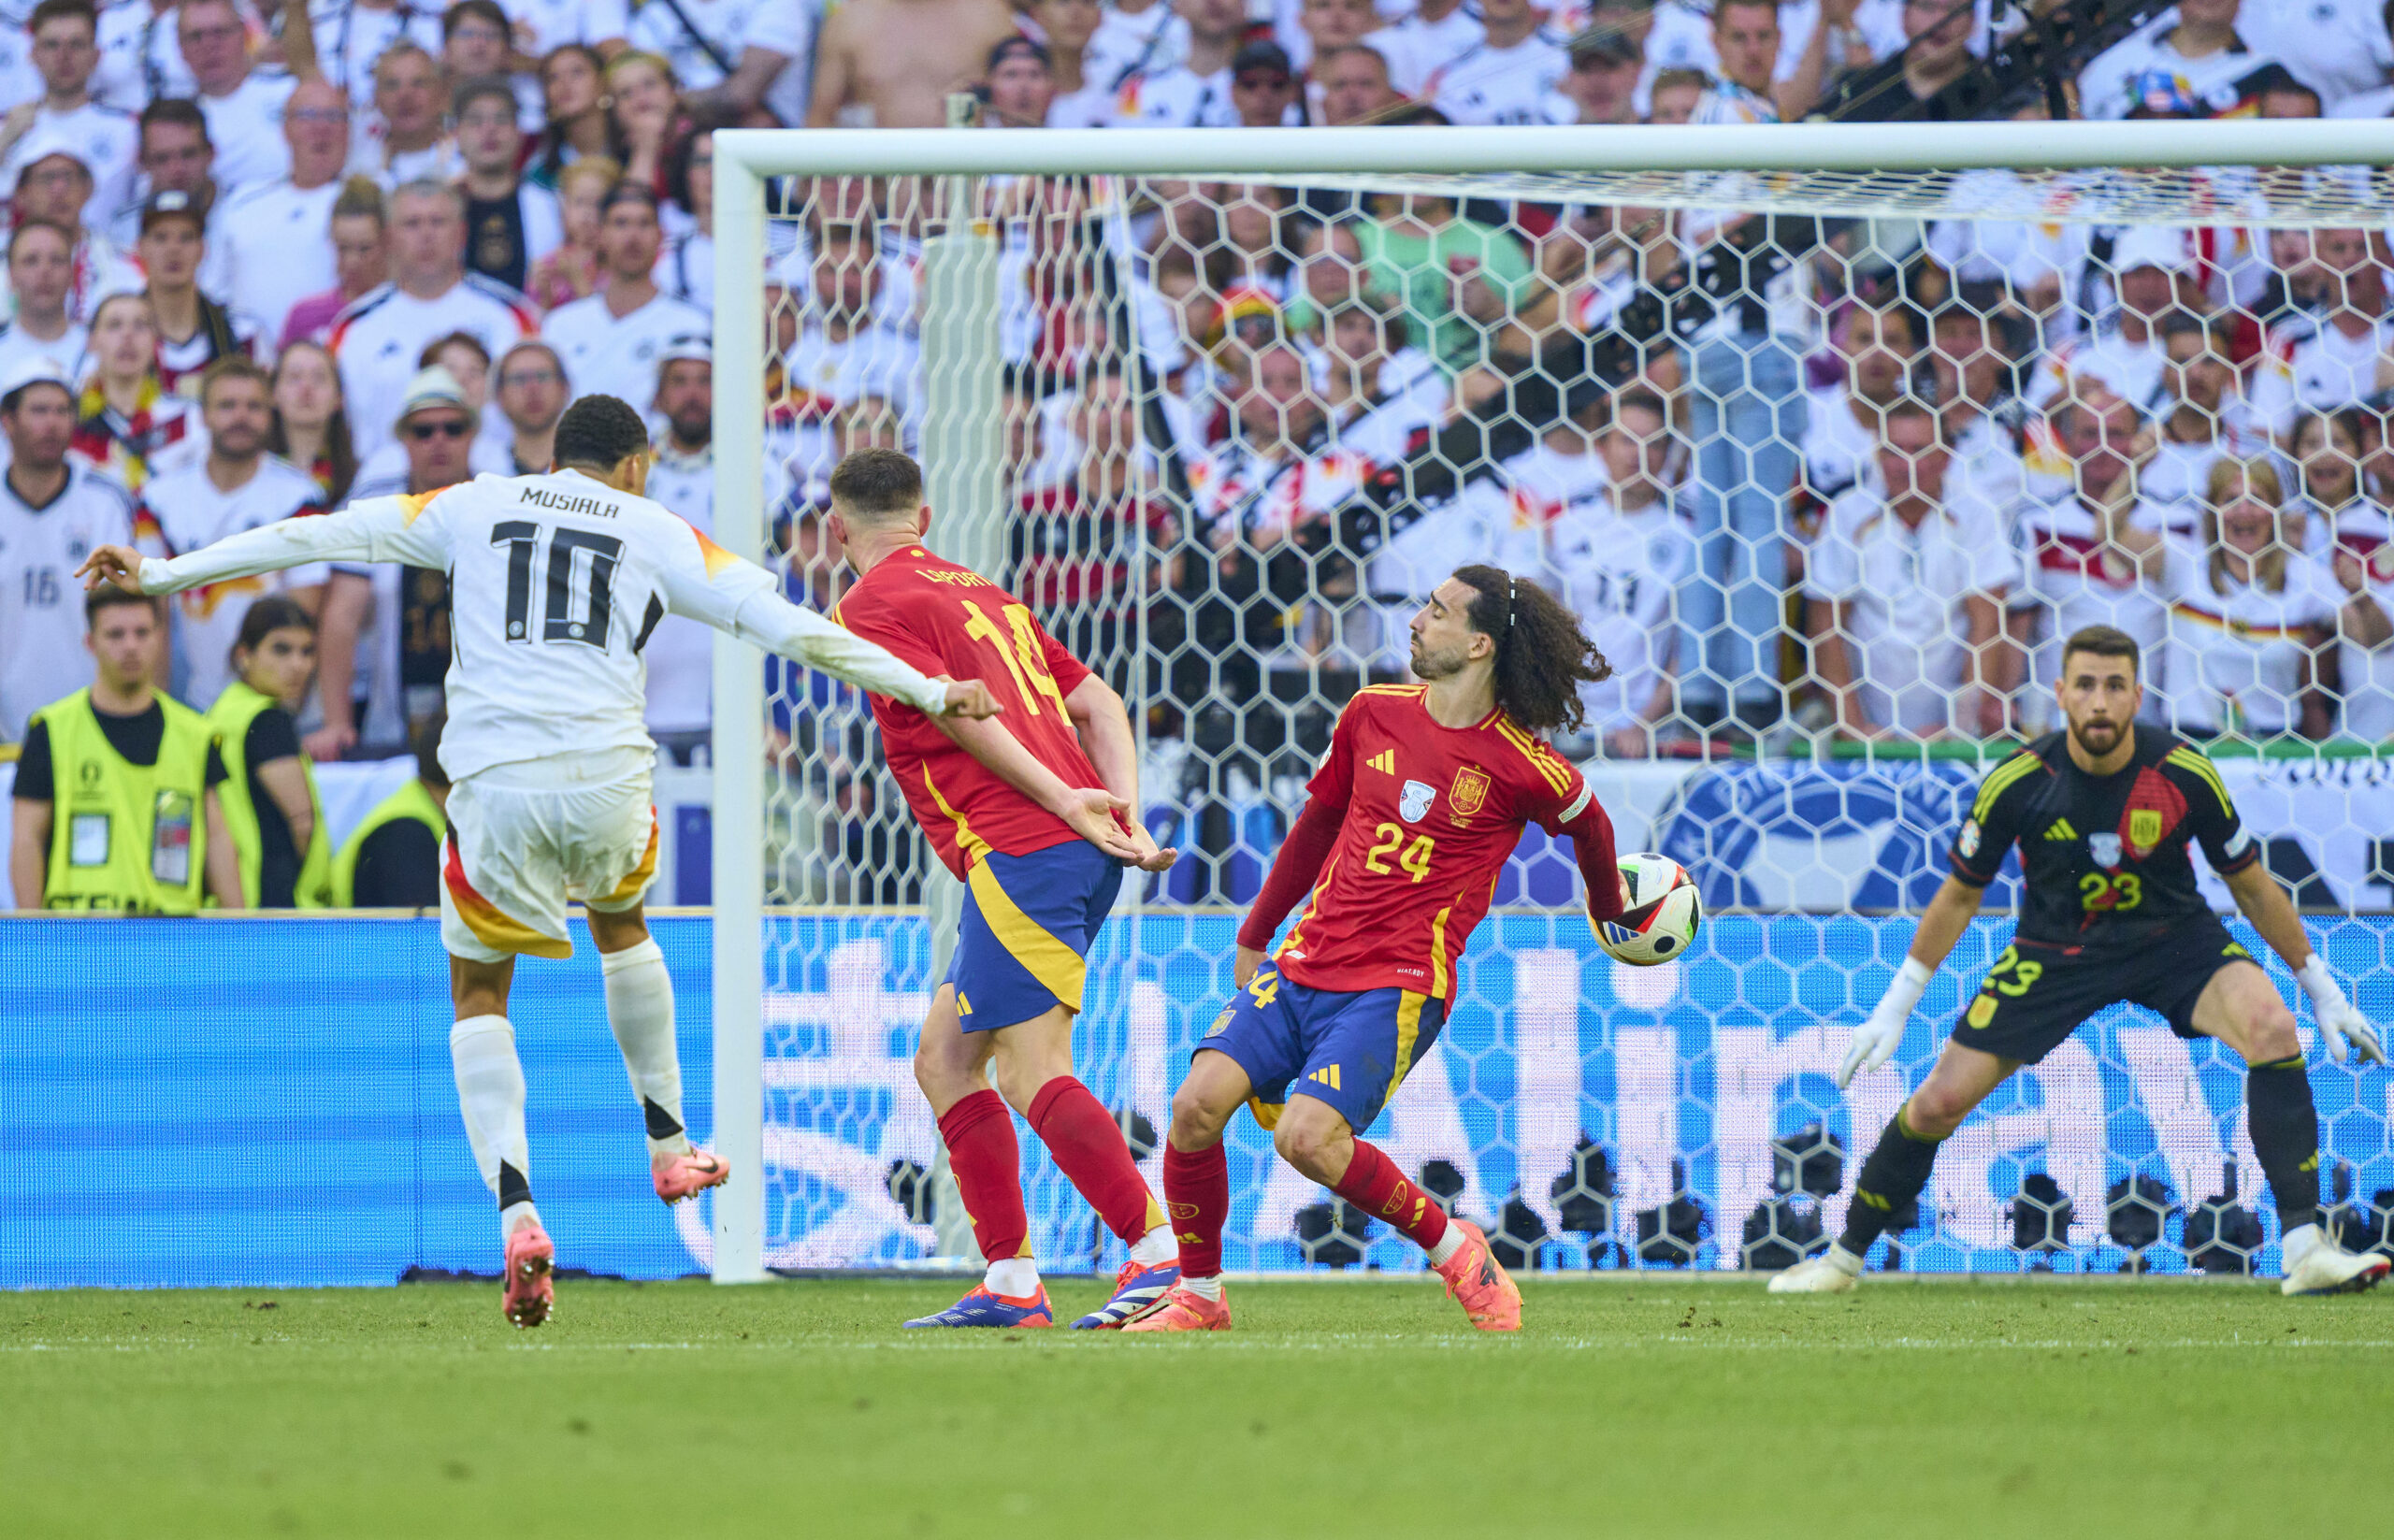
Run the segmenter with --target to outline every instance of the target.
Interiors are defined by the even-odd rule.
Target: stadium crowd
[[[1540,578],[1591,622],[1614,667],[1566,752],[1646,756],[1739,741],[2002,736],[2044,727],[2053,639],[2103,620],[2148,644],[2154,715],[2196,735],[2394,737],[2387,229],[2270,227],[2268,173],[2214,178],[2206,226],[1860,220],[1738,213],[1735,179],[1711,184],[1723,207],[1657,209],[1251,185],[993,179],[980,209],[999,229],[1007,583],[1149,708],[1151,786],[1168,797],[1284,784],[1319,752],[1338,701],[1405,667],[1406,615],[1453,565],[1487,555]],[[576,393],[613,393],[652,413],[658,497],[704,529],[712,519],[712,135],[724,126],[937,126],[967,91],[981,126],[1725,124],[1889,117],[1969,76],[2004,28],[1966,0],[1602,0],[1543,11],[1521,0],[464,0],[444,9],[353,0],[254,8],[244,0],[0,1],[0,157],[10,319],[0,330],[0,743],[18,744],[17,843],[37,820],[52,872],[79,858],[51,776],[61,734],[152,774],[190,732],[124,726],[169,700],[211,713],[216,750],[176,774],[248,854],[246,900],[330,901],[339,853],[311,851],[310,762],[422,751],[405,817],[434,828],[447,598],[440,572],[332,569],[177,597],[162,628],[83,604],[69,575],[86,550],[126,534],[166,554],[349,500],[545,466],[556,418]],[[820,511],[840,453],[923,435],[923,242],[947,215],[930,185],[851,180],[778,188],[769,252],[768,498],[792,597],[828,608],[842,582]],[[2384,116],[2394,110],[2394,42],[2378,0],[2186,0],[2092,61],[2070,97],[2084,117]],[[776,686],[775,748],[838,815],[856,864],[877,866],[863,716],[817,681]],[[706,755],[708,638],[671,620],[650,641],[651,727],[682,764]],[[1999,203],[2008,173],[1986,172],[1954,201]]]

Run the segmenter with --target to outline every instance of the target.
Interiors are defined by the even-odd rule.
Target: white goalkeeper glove
[[[2350,1053],[2357,1052],[2360,1059],[2384,1065],[2387,1062],[2377,1029],[2353,1006],[2329,971],[2322,957],[2315,951],[2295,974],[2309,999],[2333,1060],[2343,1064]]]
[[[1838,1087],[1843,1090],[1858,1072],[1875,1071],[1885,1063],[1900,1043],[1910,1016],[1933,975],[1929,967],[1908,956],[1887,990],[1864,1024],[1855,1029],[1836,1078]]]

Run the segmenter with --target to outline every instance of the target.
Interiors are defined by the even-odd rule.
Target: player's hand
[[[944,714],[973,720],[982,720],[1001,714],[1003,709],[984,683],[976,679],[951,683],[946,685]]]
[[[1265,950],[1243,945],[1236,946],[1234,965],[1234,983],[1242,990],[1251,984],[1267,956]]]
[[[1855,1029],[1851,1042],[1835,1079],[1839,1089],[1845,1088],[1858,1072],[1875,1071],[1885,1063],[1900,1044],[1909,1013],[1891,1010],[1891,1002],[1883,999],[1867,1020]]]
[[[1138,864],[1142,853],[1118,815],[1129,807],[1128,801],[1102,788],[1078,788],[1068,793],[1064,804],[1053,811],[1084,840],[1125,864]]]
[[[2350,1001],[2315,951],[2295,973],[2309,998],[2332,1058],[2340,1064],[2355,1054],[2364,1062],[2387,1063],[2378,1031]]]
[[[142,556],[129,545],[105,544],[94,549],[77,570],[76,575],[83,578],[86,591],[107,583],[132,594],[143,593],[139,578]]]
[[[1168,870],[1177,860],[1177,848],[1161,847],[1143,824],[1133,822],[1130,831],[1132,842],[1142,851],[1135,862],[1139,870],[1150,873],[1160,873]]]

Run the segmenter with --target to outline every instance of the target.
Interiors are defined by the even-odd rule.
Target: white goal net
[[[1846,1032],[1883,990],[1984,769],[2051,725],[2055,642],[2081,625],[2117,625],[2145,646],[2149,719],[2206,741],[2247,821],[2365,1012],[2394,1013],[2385,950],[2394,901],[2394,536],[2387,125],[2343,122],[1796,129],[1235,131],[1200,137],[956,132],[718,135],[718,539],[784,572],[793,599],[829,610],[848,581],[826,526],[826,478],[843,452],[893,444],[925,463],[938,550],[1004,584],[1129,699],[1142,739],[1142,816],[1181,862],[1126,892],[1092,961],[1079,1071],[1150,1157],[1190,1047],[1230,993],[1233,940],[1343,703],[1363,684],[1405,677],[1405,620],[1455,566],[1491,560],[1546,584],[1582,616],[1615,668],[1561,749],[1584,769],[1630,850],[1661,850],[1695,874],[1710,917],[1693,957],[1654,971],[1620,968],[1594,946],[1566,856],[1532,832],[1471,942],[1449,1026],[1370,1135],[1522,1267],[1781,1267],[1837,1233],[1858,1159],[1930,1061],[2008,934],[2009,877],[1928,994],[1891,1070],[1834,1088]],[[908,1060],[953,928],[958,886],[923,847],[855,694],[726,648],[717,669],[715,1133],[743,1176],[714,1215],[715,1272],[932,1266],[971,1250]],[[2244,1129],[2239,1062],[2118,1007],[2002,1089],[1956,1136],[1882,1259],[1911,1270],[2241,1270],[2274,1263],[2275,1226]],[[1290,1171],[1243,1117],[1232,1132],[1231,1269],[1420,1265],[1414,1249]],[[2333,1220],[2356,1245],[2387,1240],[2388,1077],[2313,1055]],[[1115,1243],[1026,1137],[1032,1240],[1046,1267],[1114,1266]]]

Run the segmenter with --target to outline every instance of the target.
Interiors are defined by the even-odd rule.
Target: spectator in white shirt
[[[1232,62],[1239,50],[1247,23],[1242,0],[1173,0],[1179,16],[1186,24],[1188,40],[1184,61],[1136,74],[1124,83],[1118,97],[1115,125],[1183,128],[1234,125],[1239,118],[1231,98]]]
[[[2298,292],[2315,288],[2321,295],[2321,311],[2316,317],[2301,317],[2271,330],[2263,361],[2256,367],[2252,390],[2255,413],[2270,431],[2283,439],[2291,433],[2299,410],[2329,410],[2354,405],[2376,392],[2381,361],[2394,346],[2394,324],[2389,324],[2387,271],[2377,259],[2369,230],[2349,227],[2315,230],[2296,237],[2305,253],[2287,276],[2288,286]]]
[[[1707,94],[1709,82],[1707,77],[1692,69],[1667,69],[1657,74],[1651,86],[1649,108],[1645,120],[1648,123],[1669,126],[1681,126],[1695,122],[1696,112]]]
[[[370,111],[375,89],[374,67],[379,58],[402,40],[431,51],[441,47],[441,22],[439,7],[416,4],[416,0],[316,0],[306,10],[306,39],[299,39],[301,11],[290,11],[283,31],[284,50],[295,74],[306,76],[309,64],[339,89],[361,116]]]
[[[1356,45],[1380,26],[1372,0],[1300,0],[1295,7],[1284,7],[1282,24],[1276,29],[1275,39],[1285,50],[1295,71],[1309,75],[1317,60],[1331,50]],[[1287,24],[1287,12],[1293,8],[1294,25]]]
[[[1106,13],[1097,0],[1035,0],[1025,7],[1026,32],[1035,34],[1046,49],[1054,95],[1045,122],[1051,127],[1095,127],[1107,125],[1113,115],[1113,90],[1091,77],[1091,42]]]
[[[269,321],[277,336],[296,297],[336,286],[339,274],[331,227],[350,146],[350,113],[347,96],[333,82],[316,78],[298,84],[286,104],[282,128],[291,154],[291,175],[230,198],[214,231],[229,278],[228,306]]]
[[[642,4],[627,29],[631,47],[663,56],[685,96],[684,108],[737,120],[762,108],[793,127],[806,121],[810,85],[802,60],[824,53],[815,37],[816,8],[783,0],[676,0],[675,5]],[[831,42],[828,22],[822,44]],[[898,73],[894,60],[884,66]]]
[[[28,358],[46,358],[54,363],[63,378],[75,378],[86,347],[87,330],[68,312],[67,304],[73,275],[74,235],[50,222],[29,220],[20,223],[8,237],[7,274],[14,318],[0,329],[0,376],[8,373]]]
[[[1905,393],[1918,347],[1912,309],[1897,302],[1878,306],[1860,304],[1849,310],[1835,337],[1846,369],[1842,385],[1810,390],[1800,471],[1806,490],[1825,505],[1858,480],[1881,446],[1884,412]]]
[[[1185,61],[1189,46],[1189,26],[1170,0],[1140,0],[1136,5],[1118,2],[1105,7],[1103,17],[1089,42],[1084,60],[1084,69],[1093,88],[1112,94],[1137,75],[1160,73]]]
[[[517,90],[511,68],[515,58],[509,17],[495,0],[456,0],[442,15],[440,62],[444,79],[462,88],[463,83],[495,78],[508,81],[512,93]],[[519,94],[517,105],[526,127],[537,129],[542,120],[537,86],[533,86],[528,100]]]
[[[1482,0],[1480,14],[1484,35],[1479,42],[1431,73],[1421,93],[1449,122],[1461,124],[1536,124],[1576,122],[1578,107],[1557,90],[1569,67],[1561,38],[1542,26],[1542,15],[1525,0]]]
[[[53,223],[77,235],[68,303],[69,311],[79,323],[88,323],[98,304],[111,294],[138,292],[144,282],[140,272],[108,236],[82,222],[80,211],[89,205],[92,178],[79,151],[71,143],[44,134],[34,135],[17,186],[11,212],[17,222],[39,221]]]
[[[389,442],[425,340],[462,330],[476,338],[496,357],[519,338],[538,329],[538,320],[524,296],[463,269],[464,196],[454,186],[428,180],[405,184],[389,198],[393,280],[353,303],[334,326],[330,344],[339,363],[361,461]]]
[[[296,81],[290,77],[273,78],[258,75],[252,67],[245,24],[235,0],[183,0],[177,21],[179,46],[197,85],[197,104],[208,120],[209,140],[219,148],[214,174],[221,185],[232,193],[281,178],[289,172],[288,151],[281,130],[283,108]]]
[[[665,430],[658,436],[645,493],[707,536],[713,532],[714,466],[711,443],[713,397],[711,346],[703,336],[673,340],[659,358],[652,409]],[[642,653],[647,663],[647,726],[661,753],[686,767],[710,741],[713,635],[703,626],[685,618],[667,617],[658,626]]]
[[[1377,49],[1364,43],[1317,53],[1312,72],[1313,83],[1320,92],[1319,122],[1325,125],[1361,124],[1380,122],[1406,103],[1406,98],[1392,87],[1388,61]]]
[[[467,204],[467,267],[519,292],[526,290],[532,266],[563,242],[562,214],[555,194],[521,180],[523,140],[512,87],[501,77],[485,77],[462,83],[454,97],[457,143],[467,168],[462,183]]]
[[[682,215],[661,252],[655,276],[659,286],[669,295],[712,312],[714,295],[714,123],[701,118],[683,136],[667,160],[665,177],[667,195]]]
[[[1890,410],[1878,457],[1882,489],[1858,485],[1839,500],[1809,561],[1806,583],[1813,672],[1834,699],[1839,730],[1865,741],[1899,736],[1980,735],[2002,730],[2017,657],[1999,640],[1998,615],[2003,597],[2021,579],[2017,557],[1991,511],[1945,497],[1948,456],[1933,412],[1910,402]]]
[[[137,240],[147,198],[166,191],[182,194],[201,216],[210,250],[198,278],[201,287],[213,296],[223,297],[231,287],[229,244],[221,236],[221,222],[228,202],[223,183],[215,177],[216,151],[208,122],[202,110],[190,100],[166,98],[146,106],[138,121],[138,164],[146,188],[143,199],[117,212],[114,235],[121,249],[130,250]]]
[[[626,48],[629,19],[626,0],[500,0],[511,23],[515,48],[527,58],[539,58],[562,46],[581,43],[610,58]]]
[[[1406,96],[1421,95],[1426,82],[1440,69],[1480,43],[1485,33],[1476,8],[1460,0],[1426,0],[1392,25],[1369,35],[1364,40],[1388,61],[1392,87]]]
[[[519,340],[500,356],[492,373],[497,385],[494,399],[510,430],[509,456],[515,475],[545,471],[552,465],[555,431],[570,396],[565,369],[554,348],[535,337]]]
[[[82,218],[106,218],[130,200],[138,129],[131,114],[94,102],[88,88],[98,61],[95,13],[89,0],[44,0],[35,7],[29,25],[33,59],[43,84],[42,95],[11,110],[0,127],[0,140],[8,151],[0,164],[0,192],[13,185],[25,164],[22,152],[42,129],[49,137],[69,139],[80,146],[95,185]]]
[[[261,343],[266,324],[255,317],[229,310],[202,293],[195,281],[207,251],[205,223],[186,194],[167,190],[151,195],[144,208],[137,253],[148,277],[147,293],[160,333],[158,369],[162,385],[180,394],[195,395],[199,375],[220,359],[238,357],[256,361],[270,344]]]
[[[2285,68],[2267,53],[2255,50],[2240,34],[2240,0],[2182,0],[2097,57],[2078,77],[2080,110],[2086,119],[2123,119],[2142,106],[2141,84],[2157,78],[2170,81],[2190,104],[2194,114],[2217,118],[2252,108],[2263,86],[2286,76]]]
[[[387,190],[420,179],[447,180],[461,174],[465,168],[453,137],[445,132],[445,98],[439,66],[431,55],[411,42],[400,41],[375,62],[374,112],[360,124],[361,141],[352,155],[351,169],[371,176]]]
[[[598,253],[608,280],[599,293],[558,309],[548,317],[541,334],[558,351],[577,396],[607,394],[637,406],[653,395],[658,360],[667,345],[685,336],[708,336],[712,324],[705,312],[662,294],[653,277],[662,241],[656,195],[645,187],[624,181],[609,194],[603,208]]]
[[[101,9],[97,36],[100,62],[93,86],[94,95],[108,106],[136,114],[152,99],[192,96],[197,89],[179,47],[177,14],[179,0],[125,0]]]
[[[329,233],[335,269],[334,286],[305,295],[289,305],[280,331],[280,345],[285,347],[297,340],[326,342],[342,310],[389,280],[390,245],[384,195],[381,188],[368,178],[353,175],[342,182],[330,210]]]

